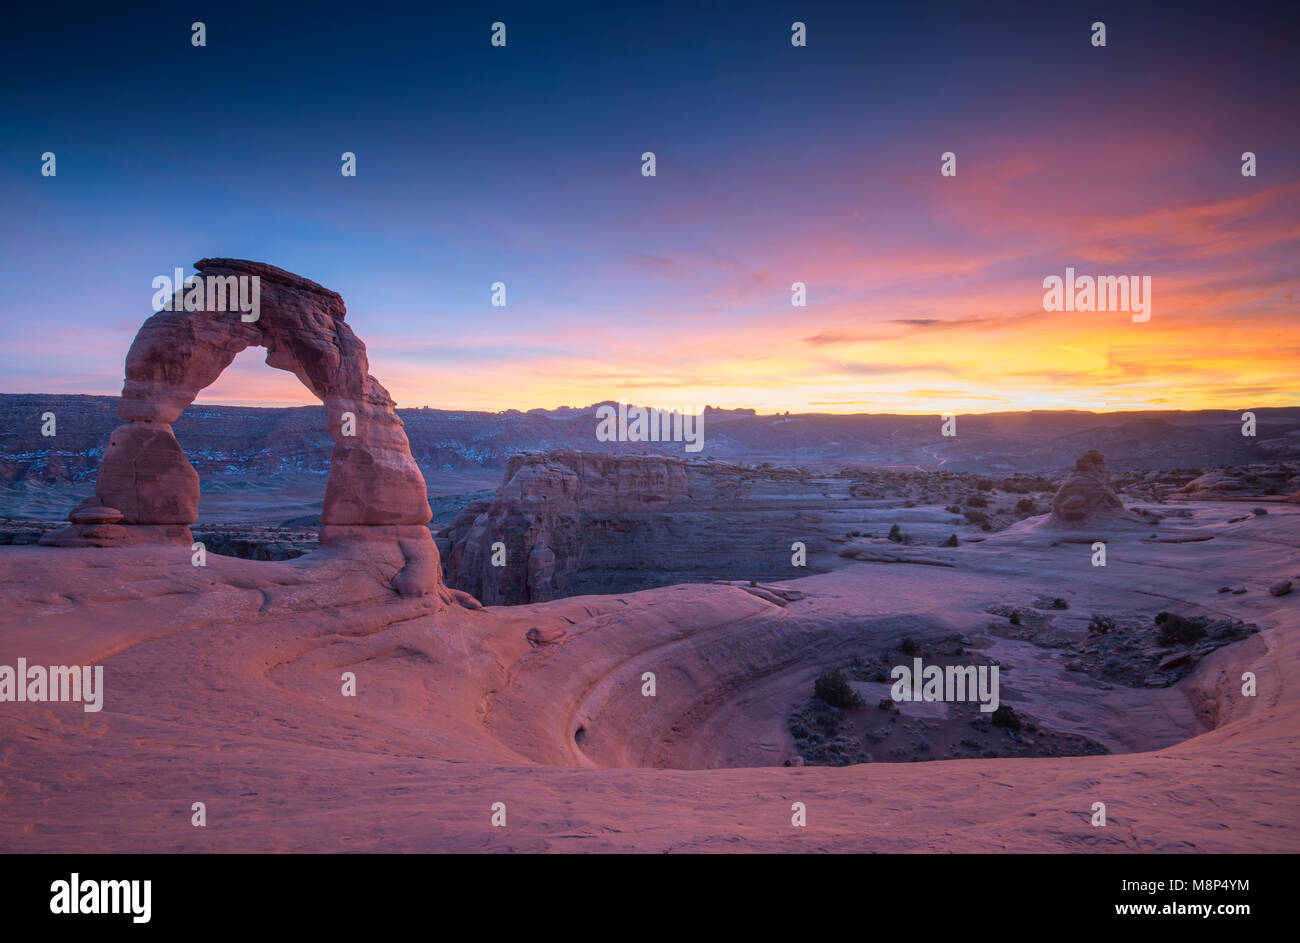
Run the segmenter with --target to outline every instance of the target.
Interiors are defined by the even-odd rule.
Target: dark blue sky
[[[3,322],[10,337],[41,331],[0,351],[1,390],[117,393],[126,347],[148,312],[152,278],[207,255],[268,260],[342,292],[376,373],[405,405],[532,407],[634,395],[786,408],[825,402],[827,369],[858,378],[874,364],[914,364],[914,379],[857,391],[903,412],[939,385],[980,401],[993,382],[955,364],[928,363],[904,346],[830,351],[813,339],[849,325],[982,317],[986,306],[1017,306],[1022,289],[1077,257],[1171,274],[1206,271],[1207,263],[1148,217],[1248,197],[1235,166],[1243,148],[1257,150],[1276,196],[1233,215],[1273,227],[1250,259],[1294,259],[1295,237],[1267,208],[1278,200],[1294,222],[1297,147],[1296,13],[1263,6],[1110,3],[1054,5],[738,3],[732,4],[317,4],[289,11],[266,5],[171,3],[119,11],[101,6],[10,12],[3,44]],[[1255,306],[1284,305],[1295,268],[1220,257],[1205,292],[1244,280],[1261,287]],[[212,392],[227,401],[266,402],[304,393],[243,357]],[[767,358],[743,338],[810,345],[802,359]],[[817,301],[790,327],[789,284],[807,280]],[[957,184],[936,198],[938,154],[960,153]],[[1053,405],[1042,377],[1006,402]],[[487,307],[489,284],[507,282],[508,308]],[[1107,22],[1108,48],[1089,46],[1091,21]],[[1130,236],[1112,244],[1097,236],[1110,217]],[[808,48],[790,46],[791,21],[808,23]],[[640,177],[639,155],[656,151],[658,177]],[[39,176],[42,152],[57,153],[58,178]],[[341,152],[357,153],[357,178],[339,176]],[[489,45],[492,21],[507,23],[507,47]],[[190,46],[190,23],[206,23],[207,47]]]

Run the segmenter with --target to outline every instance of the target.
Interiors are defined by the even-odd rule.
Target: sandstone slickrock
[[[1185,494],[1211,494],[1229,492],[1238,492],[1243,490],[1244,484],[1239,478],[1226,472],[1213,472],[1201,475],[1179,488],[1176,493]]]
[[[538,645],[549,644],[557,641],[565,635],[565,628],[556,626],[546,628],[534,627],[529,629],[526,634],[527,640],[533,645]]]
[[[170,424],[164,422],[140,421],[123,424],[112,434],[96,480],[95,495],[102,504],[120,509],[124,524],[190,524],[197,520],[199,493],[199,478],[175,437]]]
[[[1208,529],[1232,538],[1187,545],[1139,545],[1144,529],[1115,536],[1125,565],[1098,574],[1076,554],[1046,553],[1042,535],[1002,530],[963,550],[958,568],[855,565],[770,589],[806,591],[809,598],[780,609],[734,586],[700,584],[476,611],[376,593],[368,567],[251,561],[211,555],[204,571],[168,546],[107,551],[4,547],[0,585],[0,640],[34,664],[106,664],[108,695],[94,719],[67,705],[9,705],[0,769],[6,787],[0,847],[31,853],[156,851],[162,834],[176,851],[264,851],[483,851],[489,803],[526,791],[529,807],[495,847],[545,851],[796,851],[809,845],[850,852],[1079,852],[1295,852],[1298,826],[1294,737],[1300,717],[1300,686],[1261,682],[1258,697],[1241,697],[1242,673],[1288,680],[1300,665],[1300,606],[1256,584],[1300,575],[1296,506],[1279,504],[1249,526],[1225,525],[1221,508],[1170,526]],[[914,718],[873,687],[859,732],[905,728],[894,737],[926,736],[938,762],[898,762],[881,750],[870,763],[841,770],[777,768],[802,751],[786,725],[787,707],[809,698],[819,674],[871,658],[887,673],[907,636],[925,658],[968,629],[961,647],[996,656],[1012,681],[1002,698],[1044,730],[1066,731],[1102,743],[1113,755],[1026,759],[944,756],[942,728],[907,731]],[[1262,631],[1208,629],[1191,663],[1157,670],[1165,656],[1150,625],[1155,608],[1222,612],[1217,587],[1245,579],[1260,591],[1241,598]],[[218,834],[177,827],[176,803],[139,801],[141,781],[159,795],[185,796],[195,782],[211,783],[239,809]],[[1068,590],[1070,609],[1036,609],[1044,621],[1023,627],[1051,649],[987,629],[992,599],[1023,613]],[[793,789],[819,813],[804,837],[761,809]],[[1092,829],[1080,800],[1100,784],[1131,827]],[[1078,638],[1089,612],[1114,615],[1117,629],[1086,642]],[[363,697],[339,698],[337,679],[344,670],[358,671]],[[659,678],[653,710],[637,692],[647,670]],[[533,646],[525,637],[530,628],[565,632],[556,643]],[[381,553],[401,558],[397,541],[370,541]],[[1081,662],[1082,672],[1057,670],[1064,657]],[[990,783],[1009,798],[990,802]]]
[[[388,392],[370,375],[365,346],[345,322],[346,310],[341,296],[311,281],[268,264],[234,259],[202,259],[194,265],[202,279],[259,278],[259,317],[245,322],[239,310],[218,310],[211,294],[204,300],[215,310],[184,310],[184,288],[176,293],[173,311],[158,311],[143,324],[128,352],[119,415],[126,423],[114,431],[98,471],[94,498],[72,511],[72,526],[51,534],[41,542],[58,546],[101,546],[168,541],[188,544],[192,537],[187,525],[197,521],[199,478],[171,429],[186,407],[249,345],[267,348],[266,364],[292,373],[325,404],[329,431],[334,441],[322,515],[321,544],[347,547],[390,570],[391,585],[403,595],[443,594],[438,551],[426,526],[432,515],[423,478],[410,453],[409,444]],[[115,522],[99,507],[119,510]]]
[[[74,523],[87,525],[104,524],[115,524],[122,520],[124,515],[120,510],[101,504],[97,497],[92,497],[83,502],[68,515],[68,519]]]

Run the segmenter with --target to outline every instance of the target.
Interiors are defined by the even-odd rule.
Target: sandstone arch
[[[385,388],[369,374],[365,347],[346,322],[342,296],[309,280],[267,264],[236,259],[202,259],[194,267],[203,276],[257,276],[260,280],[260,312],[256,322],[243,321],[239,310],[158,311],[139,330],[127,356],[119,415],[126,423],[114,430],[97,474],[95,494],[68,515],[72,524],[44,542],[65,546],[115,546],[161,542],[190,543],[189,525],[198,519],[199,477],[172,433],[172,424],[203,388],[213,383],[243,349],[254,345],[267,348],[266,364],[291,372],[324,403],[334,443],[322,514],[321,545],[325,547],[380,541],[398,543],[405,565],[391,580],[400,593],[422,594],[442,588],[437,550],[427,526],[432,516],[423,478],[412,457],[402,423]],[[355,435],[343,435],[344,415],[355,416]],[[183,289],[176,294],[173,307],[182,308]]]

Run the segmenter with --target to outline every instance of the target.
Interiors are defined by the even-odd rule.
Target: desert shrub
[[[991,720],[993,725],[1006,728],[1013,730],[1019,730],[1021,727],[1021,720],[1010,706],[1006,705],[1001,705],[993,712]]]
[[[960,506],[955,504],[949,506],[944,509],[950,513],[957,514],[963,513]]]
[[[1207,634],[1204,625],[1182,616],[1166,612],[1161,612],[1156,617],[1155,621],[1160,630],[1156,640],[1163,645],[1185,644],[1197,641]]]
[[[1114,620],[1109,617],[1097,614],[1093,614],[1090,619],[1088,626],[1089,633],[1095,635],[1106,634],[1115,629],[1116,626]]]
[[[840,708],[850,708],[862,706],[864,702],[859,694],[850,687],[847,677],[842,670],[832,670],[824,673],[816,679],[814,693],[816,698],[832,706]]]
[[[957,537],[958,536],[954,534],[949,537],[945,543],[946,546],[951,547],[956,547],[960,544]]]
[[[986,508],[988,505],[988,500],[979,494],[975,494],[967,498],[966,503],[967,507],[982,508]]]
[[[1029,498],[1022,498],[1017,503],[1016,508],[1017,512],[1033,514],[1038,512],[1035,502]]]
[[[976,481],[976,487],[981,491],[990,491],[994,490],[995,486],[994,482],[988,479],[981,478]]]
[[[887,538],[895,542],[902,542],[902,537],[901,530],[898,524],[892,525]]]
[[[968,522],[972,524],[983,525],[988,525],[989,519],[983,512],[975,510],[966,510],[965,515]]]
[[[1010,624],[1017,625],[1021,625],[1021,620],[1020,616],[1018,612],[1013,611],[1010,616],[1009,619]]]
[[[900,650],[905,654],[909,656],[914,656],[920,652],[920,646],[910,637],[904,637],[900,643]]]

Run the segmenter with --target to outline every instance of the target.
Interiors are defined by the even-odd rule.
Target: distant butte
[[[1088,451],[1078,459],[1073,470],[1061,485],[1053,498],[1051,515],[1044,523],[1049,526],[1066,527],[1084,527],[1101,522],[1124,518],[1124,508],[1107,474],[1103,455],[1095,449]]]

